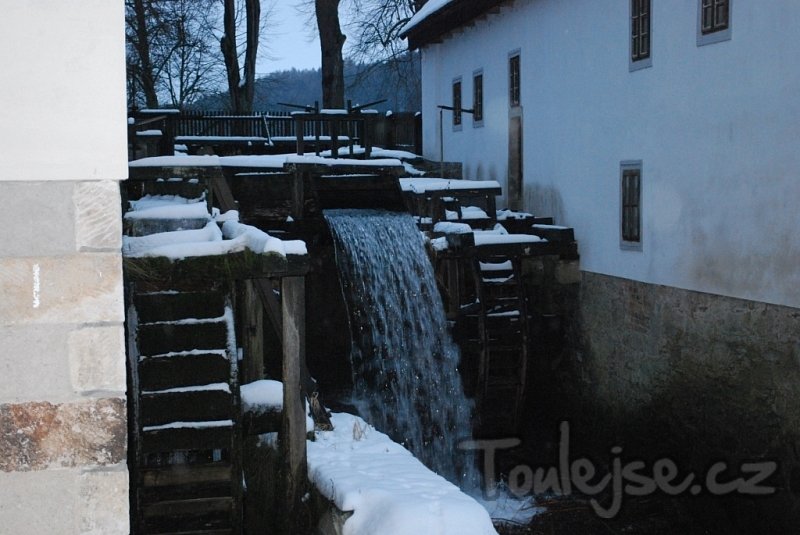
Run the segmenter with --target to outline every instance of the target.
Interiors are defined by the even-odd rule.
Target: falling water
[[[374,210],[329,210],[325,215],[334,236],[338,267],[351,321],[354,403],[361,415],[376,427],[404,445],[432,470],[465,488],[477,488],[479,480],[472,457],[457,449],[458,441],[471,437],[470,422],[473,406],[464,394],[458,370],[459,352],[451,338],[431,264],[426,254],[422,236],[410,215]]]

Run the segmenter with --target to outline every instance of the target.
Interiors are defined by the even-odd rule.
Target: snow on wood
[[[224,427],[229,427],[233,426],[233,420],[217,420],[215,421],[210,421],[188,422],[179,421],[161,425],[153,426],[146,426],[142,428],[142,432],[148,432],[172,429],[183,429],[187,428],[194,429],[202,429]]]
[[[159,156],[130,161],[128,165],[135,168],[154,167],[208,167],[220,165],[220,158],[214,155],[183,155],[179,156]]]
[[[221,232],[215,222],[209,222],[204,229],[166,232],[140,237],[124,237],[123,252],[127,257],[166,257],[174,260],[200,256],[214,256],[240,252],[248,249],[258,254],[276,253],[282,256],[289,254],[298,255],[307,255],[306,243],[298,240],[284,241],[273,237],[254,227],[231,220],[224,222]]]
[[[434,232],[438,232],[448,234],[467,234],[472,232],[472,228],[468,224],[464,223],[442,222],[438,222],[434,227]]]
[[[519,220],[533,217],[533,215],[529,213],[523,212],[519,212],[505,209],[503,210],[497,210],[497,214],[496,219],[500,221],[510,219],[514,219]]]
[[[372,156],[376,158],[389,158],[403,160],[411,160],[420,159],[421,157],[413,153],[407,151],[397,150],[392,150],[380,148],[375,147],[371,152]]]
[[[251,383],[245,384],[240,387],[242,406],[244,411],[259,412],[264,412],[268,410],[280,410],[283,406],[283,386],[282,382],[273,380],[259,380]]]
[[[400,178],[401,189],[408,192],[421,193],[437,191],[454,190],[497,189],[501,188],[499,182],[491,180],[472,180],[454,179],[432,178]]]
[[[423,533],[435,533],[441,535],[487,535],[496,533],[486,509],[451,483],[428,469],[407,450],[357,416],[334,413],[331,419],[335,430],[317,432],[315,441],[308,441],[308,461],[309,477],[318,489],[342,511],[353,513],[344,524],[344,533],[350,535],[369,535],[377,533],[390,533],[394,535],[417,535]]]
[[[333,167],[347,166],[358,167],[398,167],[403,164],[397,159],[374,159],[368,160],[346,159],[329,159],[314,155],[290,155],[286,157],[286,163],[291,164],[314,164]]]
[[[521,243],[534,243],[546,241],[534,235],[520,234],[504,234],[482,233],[475,233],[474,237],[476,246],[485,245]]]
[[[143,256],[154,249],[158,249],[162,247],[168,247],[177,244],[185,244],[201,242],[213,242],[222,240],[222,233],[217,224],[210,222],[204,228],[191,230],[173,231],[153,234],[144,236],[136,237],[123,236],[123,242],[122,251],[123,255],[131,257]]]
[[[191,349],[193,350],[181,351],[177,351],[146,356],[140,356],[138,360],[142,361],[146,359],[182,357],[187,357],[205,355],[217,355],[225,358],[226,360],[228,357],[226,350],[208,349]]]
[[[278,169],[282,171],[287,155],[239,155],[237,156],[229,156],[219,158],[221,167],[265,168],[270,169]],[[272,138],[276,140],[279,138]]]
[[[561,226],[557,225],[535,224],[531,226],[534,229],[547,229],[562,230],[566,230],[570,228],[570,227]]]
[[[132,209],[124,214],[125,219],[211,219],[204,199],[188,199],[177,196],[157,196],[147,195],[141,199],[129,202]]]
[[[226,321],[226,317],[224,315],[216,318],[185,318],[177,320],[170,320],[141,323],[141,325],[193,325],[204,324],[221,323]]]
[[[182,387],[151,391],[142,391],[142,394],[163,394],[178,393],[199,392],[218,391],[222,391],[227,393],[231,393],[230,386],[226,383],[214,383],[212,384],[202,385]]]
[[[462,219],[460,220],[479,219],[488,219],[488,214],[481,208],[473,206],[465,206],[461,208],[460,218],[458,212],[447,210],[445,210],[446,219],[451,220],[455,220]]]

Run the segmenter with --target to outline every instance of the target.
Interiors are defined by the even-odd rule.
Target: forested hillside
[[[415,54],[402,60],[368,65],[355,63],[348,61],[345,66],[346,90],[346,98],[352,101],[353,105],[369,103],[387,98],[387,102],[371,107],[383,111],[418,111],[420,107],[420,71],[419,56]],[[291,110],[277,103],[288,103],[302,105],[314,105],[315,101],[321,101],[321,69],[298,70],[294,69],[272,73],[256,80],[253,110]],[[227,93],[219,93],[198,100],[191,108],[198,109],[218,110],[227,108],[229,101]]]

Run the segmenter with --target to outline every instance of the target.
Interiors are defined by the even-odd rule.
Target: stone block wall
[[[128,501],[126,390],[120,199],[118,181],[0,181],[0,199],[4,200],[0,216],[0,430],[0,531],[10,533],[65,533],[120,534],[129,532]]]
[[[756,518],[758,529],[780,529],[800,523],[800,324],[800,309],[755,302],[643,283],[583,271],[577,306],[568,324],[567,340],[569,347],[558,369],[564,416],[572,419],[576,447],[607,458],[612,446],[621,446],[627,458],[672,458],[682,470],[702,473],[712,464],[723,460],[731,469],[722,480],[727,481],[744,474],[738,469],[744,462],[777,461],[778,470],[766,483],[777,490],[767,497],[733,496],[720,519],[744,525]],[[691,500],[709,511],[716,498],[703,494]]]

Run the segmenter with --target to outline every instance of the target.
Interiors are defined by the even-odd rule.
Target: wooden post
[[[309,172],[297,168],[294,172],[294,180],[292,186],[292,208],[293,212],[292,217],[296,220],[301,220],[304,218],[305,196],[304,186],[307,178],[309,176]]]
[[[305,121],[303,117],[296,115],[295,118],[295,122],[296,148],[297,155],[303,155],[305,151]]]
[[[339,119],[334,116],[329,122],[329,130],[331,142],[330,146],[331,148],[331,157],[338,160],[339,154],[339,128],[340,124]]]
[[[301,499],[306,490],[307,484],[306,443],[306,417],[301,372],[305,358],[305,279],[301,277],[286,277],[281,279],[282,290],[283,340],[283,415],[280,445],[284,464],[287,506],[284,512],[287,518],[292,518],[294,513],[301,504]]]
[[[243,292],[242,307],[244,311],[243,340],[244,357],[241,382],[245,384],[264,378],[264,346],[263,341],[264,309],[254,280],[244,280],[242,284]]]

